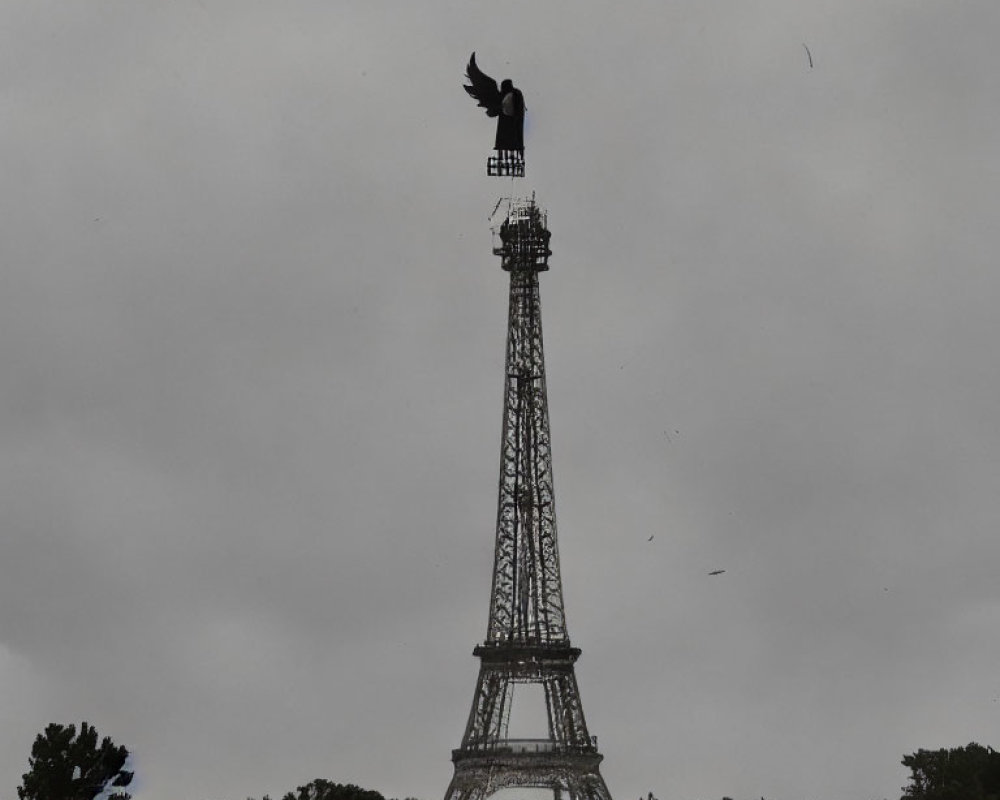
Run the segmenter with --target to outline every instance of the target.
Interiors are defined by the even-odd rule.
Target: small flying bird
[[[726,572],[726,570],[724,569],[717,569],[719,570],[715,570],[708,573],[709,576],[715,576],[720,575]]]
[[[806,52],[810,69],[814,67],[813,59],[810,51],[808,47],[805,43],[801,43]]]
[[[653,540],[654,536],[655,535],[651,535],[648,539],[647,541],[650,542]]]
[[[523,129],[525,106],[521,91],[515,87],[510,79],[503,80],[499,87],[494,79],[481,71],[476,63],[475,53],[473,51],[465,74],[471,85],[462,86],[465,90],[486,112],[489,117],[498,117],[494,150],[524,152]]]

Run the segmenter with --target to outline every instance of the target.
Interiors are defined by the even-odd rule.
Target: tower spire
[[[586,724],[573,667],[581,651],[570,644],[566,624],[558,552],[538,275],[548,269],[550,234],[545,216],[532,199],[513,200],[498,232],[499,244],[493,250],[510,276],[503,418],[494,567],[486,640],[472,651],[481,660],[477,686],[461,746],[451,754],[456,769],[445,800],[481,800],[503,787],[532,787],[552,790],[556,800],[567,794],[570,800],[612,800],[598,768],[602,758]],[[512,739],[507,731],[516,683],[541,685],[544,693],[548,737],[537,739]]]

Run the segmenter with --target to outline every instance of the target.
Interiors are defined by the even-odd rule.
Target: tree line
[[[134,777],[127,748],[115,744],[109,736],[99,740],[97,729],[83,721],[78,732],[75,725],[50,724],[36,738],[31,749],[28,768],[17,791],[19,800],[132,800],[127,789]],[[901,763],[910,770],[909,783],[902,788],[901,800],[1000,800],[1000,754],[991,747],[973,742],[963,747],[925,750],[903,756]],[[322,779],[316,779],[282,796],[279,800],[387,800],[380,792]],[[267,794],[260,800],[272,800]],[[650,792],[649,800],[656,800]]]

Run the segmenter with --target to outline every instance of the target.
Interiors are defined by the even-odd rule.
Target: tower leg
[[[479,673],[475,698],[462,744],[463,749],[481,750],[500,740],[504,734],[504,720],[508,717],[511,698],[511,679],[505,672],[482,665]]]

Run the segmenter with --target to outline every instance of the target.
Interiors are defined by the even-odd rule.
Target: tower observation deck
[[[461,745],[451,753],[455,771],[444,800],[482,800],[502,788],[528,787],[552,790],[555,800],[612,800],[598,768],[603,758],[586,724],[574,667],[582,651],[571,645],[567,630],[559,563],[538,275],[548,269],[550,235],[546,217],[532,199],[513,200],[498,231],[494,253],[510,276],[500,468],[493,575],[486,638],[472,653],[481,661],[476,689]],[[543,689],[548,736],[526,740],[508,736],[515,684],[533,684]]]

